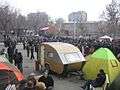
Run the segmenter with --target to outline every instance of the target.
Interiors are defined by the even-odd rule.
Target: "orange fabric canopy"
[[[9,63],[1,62],[0,63],[0,70],[6,70],[14,72],[14,73],[16,76],[16,77],[18,80],[19,81],[23,80],[24,78],[23,74],[17,69],[18,68],[13,65]]]

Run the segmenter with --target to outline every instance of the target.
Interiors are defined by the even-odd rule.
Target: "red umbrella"
[[[17,69],[18,68],[13,65],[9,63],[5,62],[0,62],[0,70],[6,70],[14,72],[15,75],[18,81],[20,81],[24,79],[24,77],[22,73]]]

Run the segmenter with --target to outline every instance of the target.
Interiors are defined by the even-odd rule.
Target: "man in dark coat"
[[[26,47],[27,53],[27,57],[29,57],[30,51],[30,46],[28,42],[27,43]]]
[[[86,81],[85,85],[81,88],[86,89],[87,87],[87,90],[90,90],[90,84],[94,87],[100,87],[105,83],[106,77],[106,76],[103,69],[100,69],[99,73],[97,74],[97,78],[94,80],[90,80]]]
[[[29,59],[34,59],[34,45],[32,43],[31,50],[31,58]]]
[[[18,49],[16,49],[13,57],[15,64],[15,66],[18,66],[18,62],[17,64],[19,58],[18,57]]]
[[[21,53],[22,52],[17,52],[19,53],[16,53],[14,57],[15,63],[15,64],[20,71],[23,72],[23,68],[22,65],[23,61],[23,57]]]
[[[9,58],[9,62],[12,63],[13,63],[13,61],[14,49],[12,46],[13,45],[10,45],[7,50],[8,56]]]
[[[54,81],[51,75],[48,75],[46,79],[46,83],[45,84],[47,88],[52,87],[54,87]]]
[[[37,60],[39,56],[38,57],[39,48],[39,44],[38,42],[35,46],[35,51],[37,54]]]

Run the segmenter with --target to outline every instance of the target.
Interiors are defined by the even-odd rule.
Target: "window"
[[[68,53],[70,54],[65,54],[65,56],[68,61],[69,62],[73,62],[80,61],[80,57],[78,53]]]
[[[51,58],[53,58],[53,53],[50,52],[49,51],[47,56]]]

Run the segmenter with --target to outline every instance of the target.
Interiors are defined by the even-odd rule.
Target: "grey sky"
[[[105,8],[105,6],[111,2],[111,0],[0,0],[1,1],[3,2],[6,1],[12,6],[20,10],[20,12],[24,15],[29,14],[27,13],[39,11],[45,12],[50,16],[56,18],[61,17],[65,19],[67,19],[69,13],[76,11],[86,11],[88,15],[88,20],[90,21],[94,21],[99,20],[99,17],[102,12]]]

